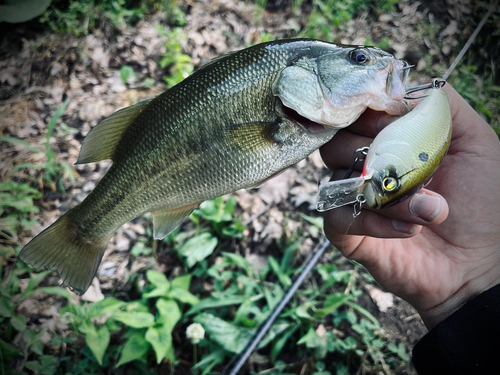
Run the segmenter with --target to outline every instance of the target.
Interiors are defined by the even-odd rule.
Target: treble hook
[[[414,87],[407,89],[405,94],[404,99],[410,100],[415,99],[420,99],[425,97],[428,95],[424,95],[416,97],[410,96],[409,94],[419,91],[430,89],[438,89],[443,87],[446,83],[446,81],[442,79],[433,79],[430,83]]]

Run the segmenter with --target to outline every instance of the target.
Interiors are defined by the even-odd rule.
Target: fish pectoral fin
[[[77,162],[74,164],[79,164],[95,162],[106,160],[112,160],[117,146],[124,133],[135,121],[138,116],[152,100],[146,100],[120,110],[106,118],[90,131],[83,142]]]
[[[201,202],[196,202],[196,203],[172,209],[152,212],[153,216],[153,220],[154,232],[153,234],[155,239],[162,239],[165,237],[180,225],[191,213]]]
[[[232,124],[226,126],[225,135],[228,143],[232,146],[237,146],[240,151],[253,150],[268,147],[273,144],[282,143],[282,138],[280,132],[282,122],[279,118],[272,122],[255,122]]]

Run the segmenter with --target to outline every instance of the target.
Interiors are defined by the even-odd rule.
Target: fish
[[[107,245],[113,234],[125,223],[147,212],[152,212],[155,239],[162,239],[182,223],[201,202],[245,188],[256,187],[304,158],[330,140],[339,129],[349,125],[368,107],[396,114],[406,113],[407,109],[403,102],[407,72],[405,62],[376,47],[338,45],[315,40],[298,39],[262,43],[215,59],[169,90],[151,100],[146,100],[116,112],[93,128],[83,141],[77,164],[111,160],[113,164],[95,188],[81,204],[68,211],[26,245],[19,254],[20,259],[38,269],[50,269],[58,272],[64,284],[80,295],[86,291],[96,273]]]
[[[374,139],[366,155],[361,175],[358,177],[329,182],[320,186],[318,196],[316,208],[321,212],[355,203],[364,204],[373,209],[379,209],[391,206],[405,200],[421,189],[426,182],[430,179],[441,163],[448,150],[451,139],[452,129],[452,118],[449,100],[446,92],[438,87],[429,90],[428,95],[409,113],[395,121],[383,129]]]

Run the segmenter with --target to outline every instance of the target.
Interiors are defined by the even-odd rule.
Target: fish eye
[[[388,192],[392,192],[396,191],[399,187],[400,186],[399,182],[396,178],[392,177],[386,177],[382,182],[382,186],[384,191]]]
[[[359,64],[365,64],[371,61],[371,56],[369,52],[363,49],[355,49],[350,52],[350,58],[354,61]]]

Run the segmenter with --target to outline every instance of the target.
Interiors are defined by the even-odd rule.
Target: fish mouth
[[[302,126],[308,133],[313,135],[322,136],[331,133],[336,130],[321,124],[313,121],[301,115],[294,110],[284,105],[280,99],[282,110],[286,117],[294,121]]]
[[[399,101],[403,100],[406,94],[406,85],[409,73],[409,71],[412,66],[407,61],[395,59],[389,62],[385,69],[388,71],[386,82],[386,91],[389,98],[393,100]]]

